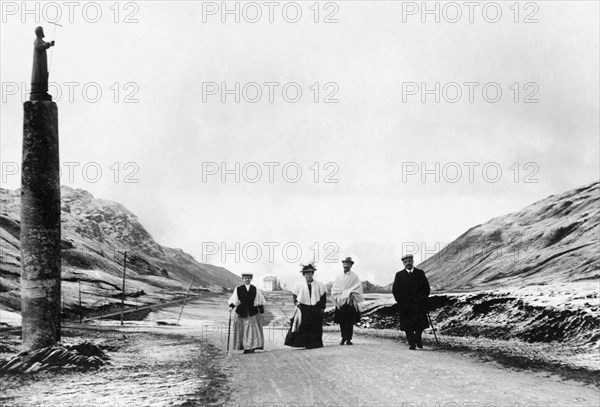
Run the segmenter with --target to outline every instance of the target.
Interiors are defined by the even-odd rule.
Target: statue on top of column
[[[35,30],[36,38],[34,42],[34,50],[33,67],[31,83],[31,89],[30,100],[35,101],[51,101],[52,97],[47,93],[48,89],[48,75],[47,56],[46,49],[55,45],[55,41],[46,42],[43,40],[44,36],[43,27],[39,26]]]

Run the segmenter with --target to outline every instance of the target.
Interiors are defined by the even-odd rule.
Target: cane
[[[427,312],[427,316],[429,320],[429,322],[432,328],[436,342],[437,343],[439,344],[439,341],[436,334],[436,331],[431,318],[429,312]]]
[[[230,338],[231,326],[231,319],[232,309],[231,307],[229,311],[230,313],[229,318],[228,329],[227,346],[227,354],[229,355]]]

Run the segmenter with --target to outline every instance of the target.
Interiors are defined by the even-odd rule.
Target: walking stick
[[[439,341],[436,334],[436,331],[431,318],[429,312],[427,312],[427,316],[429,320],[429,322],[432,328],[436,342],[437,343],[439,344]]]
[[[230,338],[231,326],[231,320],[232,308],[230,308],[229,313],[230,311],[228,327],[227,345],[227,354],[229,355]]]

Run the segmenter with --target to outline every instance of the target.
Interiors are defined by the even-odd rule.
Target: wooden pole
[[[431,318],[429,314],[429,312],[427,312],[427,316],[428,318],[433,331],[436,342],[437,343],[439,344],[439,341],[436,334],[436,331]]]
[[[227,346],[227,355],[229,356],[230,339],[231,329],[231,322],[232,312],[233,308],[230,307],[229,310],[229,316],[228,327]]]
[[[125,296],[125,290],[126,272],[126,268],[127,256],[126,251],[124,251],[124,255],[123,274],[122,290],[121,307],[121,311],[120,324],[123,325],[124,302]]]
[[[183,311],[185,305],[189,294],[193,284],[195,277],[194,275],[191,283],[188,289],[181,308],[179,316],[177,321],[179,324],[179,321]]]

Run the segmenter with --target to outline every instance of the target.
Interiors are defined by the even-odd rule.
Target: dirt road
[[[492,363],[485,363],[460,353],[429,349],[409,351],[403,341],[356,335],[353,346],[338,346],[338,332],[325,332],[324,337],[325,348],[309,350],[287,348],[282,345],[286,330],[265,326],[265,351],[247,356],[236,350],[226,357],[228,311],[223,296],[193,302],[186,306],[178,325],[167,325],[177,323],[180,307],[160,310],[149,314],[145,321],[137,322],[130,321],[122,328],[117,321],[102,321],[116,330],[88,326],[85,332],[63,335],[78,343],[95,335],[117,348],[110,352],[111,364],[96,371],[51,373],[47,372],[31,377],[3,377],[0,381],[0,406],[87,406],[102,407],[183,406],[276,407],[319,406],[485,407],[600,406],[600,395],[598,387],[561,379],[554,375],[512,370]],[[265,323],[289,313],[288,304],[281,307],[270,307],[271,314],[266,315]]]
[[[406,407],[511,406],[600,406],[600,393],[597,387],[566,381],[556,376],[513,370],[491,363],[484,363],[465,355],[430,349],[410,351],[403,341],[357,336],[353,346],[339,346],[338,332],[326,332],[324,336],[325,348],[308,350],[283,347],[284,330],[265,327],[265,351],[243,356],[240,351],[232,352],[228,360],[231,365],[230,376],[232,392],[230,406],[237,406],[402,406]],[[194,304],[184,311],[179,331],[209,339],[224,351],[226,346],[228,312],[218,299],[212,304]],[[177,310],[158,312],[154,317],[158,319],[176,318]]]
[[[266,352],[260,354],[234,356],[237,368],[233,376],[233,400],[243,405],[254,403],[297,403],[301,405],[314,405],[318,403],[334,406],[415,406],[446,405],[452,402],[462,406],[466,403],[480,403],[474,405],[532,406],[598,406],[600,398],[598,390],[573,383],[563,383],[559,379],[504,369],[497,366],[477,362],[465,356],[430,350],[409,351],[403,343],[377,339],[356,337],[355,346],[342,346],[328,342],[324,348],[313,350],[298,350],[284,349],[280,340],[270,344]]]

